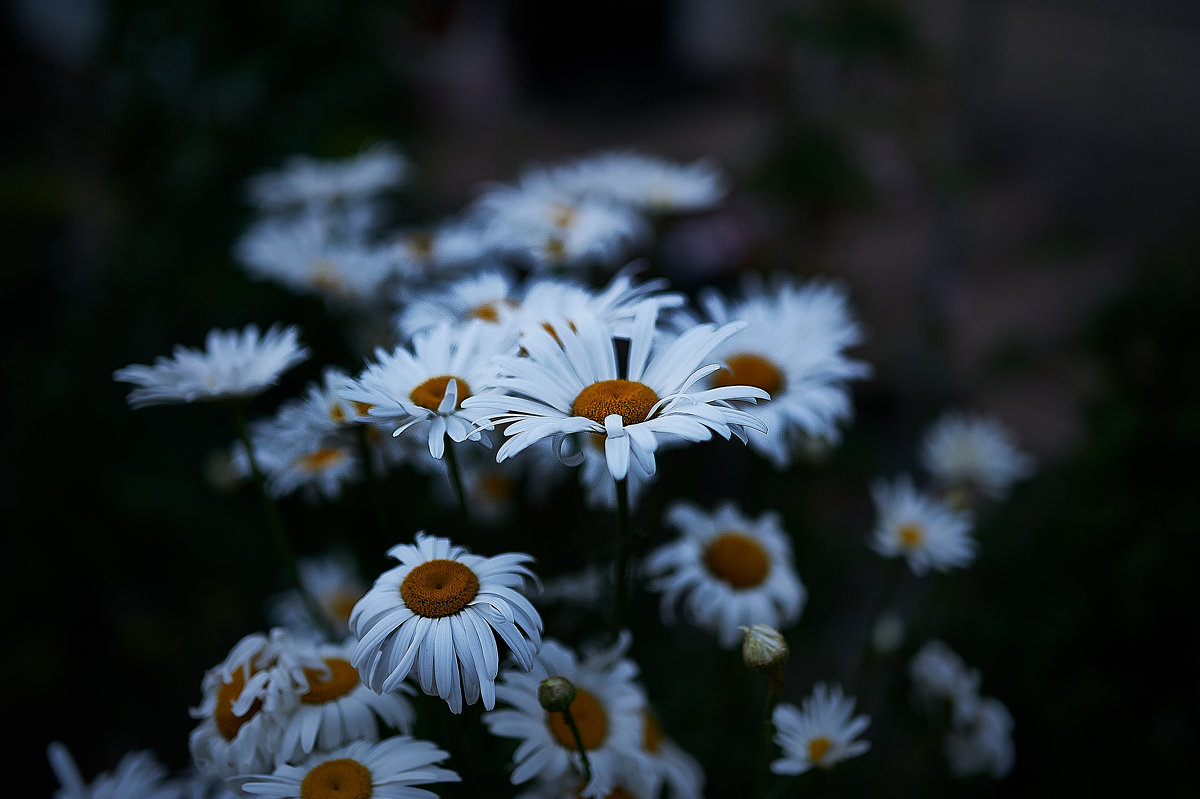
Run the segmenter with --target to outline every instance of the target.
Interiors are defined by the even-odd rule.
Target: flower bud
[[[563,677],[556,677],[544,678],[539,685],[538,694],[539,703],[547,712],[566,712],[576,697],[576,689],[570,681]]]
[[[769,674],[780,671],[786,663],[790,653],[785,639],[775,628],[764,624],[756,624],[751,627],[739,627],[745,634],[742,649],[743,660],[747,666],[756,671]]]

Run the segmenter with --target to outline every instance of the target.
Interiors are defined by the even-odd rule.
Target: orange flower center
[[[643,711],[643,750],[653,753],[658,751],[662,740],[665,737],[661,725],[655,716],[646,711]]]
[[[809,760],[814,764],[818,764],[831,747],[832,743],[827,737],[817,737],[812,739],[808,742]]]
[[[309,453],[299,458],[298,465],[302,470],[315,473],[328,469],[346,459],[347,453],[342,448],[334,447],[324,447]]]
[[[359,673],[347,660],[339,658],[326,658],[324,662],[329,669],[328,675],[314,669],[304,669],[309,688],[307,692],[300,697],[302,703],[312,705],[325,704],[349,693],[360,684]]]
[[[262,704],[260,700],[255,700],[244,716],[235,715],[231,706],[236,702],[245,686],[245,675],[243,669],[239,668],[233,675],[230,682],[223,683],[218,693],[217,704],[214,716],[217,728],[222,737],[227,740],[233,740],[242,726],[250,720],[261,708]]]
[[[596,382],[583,389],[574,400],[571,415],[585,417],[603,425],[605,417],[611,414],[619,414],[627,426],[645,421],[652,408],[659,398],[651,388],[639,382],[619,379]]]
[[[768,574],[770,562],[767,554],[758,541],[746,534],[730,531],[721,533],[710,542],[705,552],[705,563],[710,573],[738,589],[748,588],[759,585]]]
[[[369,799],[372,795],[372,776],[370,771],[356,760],[344,758],[324,762],[309,771],[301,782],[300,791],[300,799]]]
[[[400,589],[401,596],[407,607],[415,613],[428,618],[436,618],[454,615],[464,609],[475,597],[479,589],[479,580],[471,569],[458,561],[443,559],[434,559],[421,564],[412,569],[402,582]]]
[[[607,733],[607,716],[603,706],[593,694],[577,687],[576,696],[569,708],[578,730],[583,747],[588,750],[595,749],[603,744]],[[575,738],[565,718],[565,714],[558,712],[547,713],[547,724],[554,739],[562,746],[573,751],[577,749]]]
[[[430,378],[414,388],[410,395],[410,399],[417,405],[436,412],[446,392],[450,379],[456,380],[458,393],[457,400],[459,404],[471,395],[469,385],[461,378],[449,375],[442,375]]]
[[[739,353],[724,359],[730,371],[719,371],[714,374],[714,386],[719,387],[738,385],[747,385],[759,388],[774,396],[783,389],[785,381],[782,371],[771,361],[759,355],[751,353]]]
[[[914,524],[906,524],[899,528],[898,533],[899,545],[904,548],[909,549],[916,549],[920,547],[924,544],[925,538],[922,528]]]

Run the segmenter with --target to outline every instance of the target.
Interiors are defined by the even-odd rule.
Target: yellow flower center
[[[457,384],[457,401],[460,405],[462,401],[471,396],[469,385],[461,378],[449,375],[443,375],[430,378],[414,388],[409,397],[415,404],[432,411],[437,411],[440,404],[445,395],[448,384],[451,379],[455,380]]]
[[[334,404],[330,406],[329,415],[335,424],[340,425],[345,424],[347,420],[346,413],[340,404]]]
[[[659,398],[651,388],[639,382],[620,379],[597,382],[583,389],[574,400],[571,415],[585,417],[603,425],[605,417],[611,414],[619,414],[626,426],[645,421],[652,408]]]
[[[302,470],[312,473],[318,472],[328,469],[346,459],[347,453],[342,448],[334,447],[324,447],[309,453],[299,458],[297,464]]]
[[[814,764],[818,764],[828,751],[832,744],[831,740],[826,737],[818,737],[811,739],[808,743],[809,761]]]
[[[545,246],[545,254],[548,260],[557,262],[565,260],[567,253],[565,243],[560,239],[556,237],[549,237]]]
[[[749,588],[760,584],[766,577],[769,571],[770,561],[766,552],[757,540],[743,533],[728,531],[721,533],[708,544],[705,553],[705,563],[711,574],[738,589]]]
[[[262,704],[260,700],[255,700],[244,716],[235,715],[231,706],[236,702],[245,686],[245,678],[244,671],[240,668],[234,672],[230,682],[223,683],[218,693],[217,703],[214,718],[218,731],[225,740],[233,740],[242,726],[250,720],[261,708]]]
[[[607,733],[607,716],[603,706],[593,694],[577,687],[576,696],[569,708],[578,730],[583,747],[588,750],[595,749],[603,744]],[[554,739],[563,747],[573,751],[577,749],[575,738],[565,718],[565,714],[558,712],[547,713],[547,724]]]
[[[555,226],[562,228],[568,227],[573,224],[577,214],[576,208],[570,205],[563,203],[554,203],[552,207],[552,215]]]
[[[724,359],[730,371],[719,371],[714,374],[714,386],[719,387],[738,385],[747,385],[759,388],[774,396],[783,389],[785,381],[782,371],[771,361],[760,355],[752,353],[739,353]]]
[[[371,403],[356,401],[351,401],[351,403],[354,407],[358,416],[368,416],[370,409],[375,406]]]
[[[474,599],[479,589],[479,580],[470,568],[457,561],[445,559],[434,559],[421,564],[412,569],[402,582],[400,592],[405,605],[416,614],[429,618],[445,617],[458,613]]]
[[[646,711],[643,711],[643,750],[653,753],[658,751],[662,740],[665,736],[660,723],[654,715]]]
[[[327,600],[327,611],[331,617],[347,625],[353,608],[359,599],[361,599],[361,594],[344,591],[338,591],[336,594]]]
[[[372,795],[372,774],[364,765],[353,759],[344,758],[324,762],[310,770],[301,782],[300,791],[300,799],[369,799]]]
[[[911,549],[915,549],[919,548],[924,544],[925,538],[922,528],[914,524],[907,524],[900,527],[898,531],[899,544],[902,548]]]
[[[309,688],[307,692],[300,697],[302,703],[312,705],[325,704],[349,693],[360,684],[359,673],[347,660],[339,658],[326,658],[324,662],[329,669],[328,675],[314,669],[304,669]]]

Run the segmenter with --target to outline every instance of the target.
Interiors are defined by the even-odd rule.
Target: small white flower
[[[1029,476],[1033,471],[1033,459],[1016,448],[1011,434],[997,419],[950,410],[928,430],[922,441],[920,450],[921,462],[936,481],[948,490],[963,489],[990,498],[1001,498],[1014,481]]]
[[[266,488],[271,497],[283,497],[303,488],[309,502],[321,497],[332,500],[340,496],[344,484],[357,482],[361,477],[361,466],[358,447],[349,431],[322,432],[308,422],[306,410],[297,403],[284,403],[273,417],[253,422],[248,429],[257,464],[266,481]],[[236,474],[244,478],[252,473],[244,444],[238,441],[234,446],[231,461]]]
[[[934,639],[926,642],[910,661],[908,669],[915,701],[927,712],[936,712],[944,707],[949,709],[951,718],[957,723],[969,718],[974,714],[979,700],[978,694],[981,677],[977,670],[968,668],[960,656],[952,650],[942,641]]]
[[[773,773],[787,775],[802,774],[814,767],[829,768],[844,760],[864,753],[870,748],[869,742],[855,739],[869,727],[870,718],[862,715],[852,718],[855,702],[854,697],[844,697],[840,686],[827,687],[824,683],[817,683],[812,695],[804,700],[802,710],[787,702],[776,705],[772,720],[777,731],[773,741],[783,749],[783,757],[772,762],[769,768]]]
[[[60,784],[60,788],[54,792],[54,799],[181,799],[182,786],[168,779],[168,770],[151,750],[137,751],[126,753],[112,771],[100,774],[90,784],[85,782],[68,750],[62,743],[56,741],[48,744],[47,753],[51,768]]]
[[[177,346],[172,358],[158,357],[153,365],[130,365],[114,371],[114,380],[138,385],[128,394],[128,402],[134,408],[163,404],[188,403],[192,401],[254,396],[276,383],[282,373],[308,357],[309,351],[298,343],[298,329],[293,326],[282,328],[273,324],[260,339],[258,326],[251,324],[242,331],[213,329],[207,334],[205,351]]]
[[[351,663],[360,670],[363,682],[378,694],[394,691],[412,674],[416,675],[424,693],[445,699],[453,713],[483,698],[484,708],[492,709],[496,695],[495,680],[499,667],[499,652],[495,635],[499,635],[522,668],[529,669],[540,644],[542,620],[527,598],[518,591],[527,579],[537,581],[525,564],[533,559],[526,554],[510,553],[489,557],[475,555],[445,539],[418,533],[414,545],[397,545],[387,553],[401,564],[379,576],[367,594],[355,605],[349,623],[358,641]]]
[[[575,196],[598,195],[651,213],[694,212],[713,208],[728,192],[727,181],[715,164],[703,159],[687,164],[675,163],[662,158],[628,150],[596,153],[543,171],[544,178],[568,194]]]
[[[723,502],[710,513],[688,502],[680,501],[668,505],[665,521],[679,532],[679,538],[650,552],[644,565],[650,591],[662,592],[661,611],[665,622],[673,624],[676,604],[682,602],[687,621],[716,635],[721,647],[734,648],[743,641],[742,629],[759,623],[782,629],[798,620],[808,594],[795,570],[790,540],[782,527],[778,513],[765,512],[756,519],[747,518],[733,502]]]
[[[476,319],[499,326],[505,323],[511,315],[518,302],[516,277],[508,270],[492,266],[449,282],[439,282],[432,285],[402,285],[397,296],[402,309],[395,317],[395,327],[402,340],[407,341],[420,331],[440,324],[465,325]]]
[[[434,766],[445,761],[449,755],[430,742],[401,735],[375,742],[356,741],[333,751],[316,753],[299,765],[281,764],[271,773],[252,774],[238,778],[234,783],[246,794],[284,799],[308,799],[312,797],[378,797],[382,799],[416,799],[436,796],[431,792],[411,786],[461,781],[457,772]]]
[[[968,513],[953,510],[940,502],[917,492],[908,478],[901,478],[890,485],[882,481],[876,482],[872,488],[877,517],[870,547],[886,558],[904,556],[915,575],[923,575],[931,569],[941,571],[968,566],[974,559],[977,545],[971,534],[972,521]]]
[[[347,159],[318,159],[302,155],[291,156],[280,169],[259,174],[248,181],[248,192],[252,201],[263,211],[273,212],[299,206],[323,209],[340,202],[345,203],[366,199],[401,184],[410,170],[407,160],[390,144],[376,144]]]
[[[1013,719],[1006,707],[996,699],[988,697],[980,700],[971,718],[958,725],[948,734],[943,743],[944,752],[949,761],[952,773],[958,777],[986,775],[999,780],[1011,771],[1015,757],[1015,749],[1012,737]]]

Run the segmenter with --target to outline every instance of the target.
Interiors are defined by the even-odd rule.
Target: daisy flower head
[[[342,398],[366,407],[369,418],[388,421],[393,427],[392,435],[397,436],[418,425],[424,427],[429,451],[435,459],[443,458],[446,436],[455,442],[482,440],[482,431],[491,426],[475,427],[483,415],[463,402],[492,381],[495,373],[491,358],[510,348],[510,338],[496,335],[479,319],[463,327],[444,323],[418,332],[412,339],[411,347],[399,346],[390,353],[377,348],[374,362],[348,387],[338,392]]]
[[[936,482],[952,495],[956,492],[995,499],[1004,496],[1013,482],[1031,475],[1034,466],[1033,459],[1015,446],[1012,434],[996,418],[954,410],[944,413],[927,431],[920,445],[921,462]]]
[[[723,502],[710,513],[686,501],[677,501],[666,508],[665,521],[679,532],[679,538],[652,551],[646,558],[645,573],[650,579],[648,590],[662,593],[661,610],[665,623],[674,623],[676,606],[682,602],[685,618],[694,625],[715,634],[721,646],[730,650],[743,642],[743,629],[759,623],[782,629],[798,620],[808,595],[794,568],[790,541],[776,512],[765,512],[756,519],[748,518],[733,502]]]
[[[341,431],[323,432],[306,421],[307,412],[297,403],[284,403],[274,416],[253,422],[248,430],[256,462],[266,481],[266,489],[272,497],[280,498],[301,490],[311,503],[321,497],[331,500],[340,497],[343,485],[356,482],[362,477],[358,446],[351,436]],[[233,445],[231,461],[235,474],[244,479],[253,473],[244,443],[239,441]]]
[[[304,155],[296,155],[289,158],[280,169],[261,173],[248,180],[247,190],[250,199],[262,212],[275,213],[300,207],[320,211],[338,204],[348,204],[369,199],[385,191],[401,185],[411,170],[408,160],[391,144],[379,143],[368,147],[352,157],[341,159],[319,159]]]
[[[445,277],[451,274],[476,269],[492,257],[492,252],[484,239],[477,220],[450,218],[432,226],[406,229],[391,237],[387,247],[392,254],[403,274],[414,277]]]
[[[257,325],[251,324],[241,331],[212,329],[207,333],[205,350],[177,346],[171,359],[159,356],[153,365],[130,365],[114,371],[114,380],[136,384],[127,399],[131,407],[138,408],[154,405],[255,396],[276,383],[282,373],[306,359],[310,352],[298,343],[298,329],[294,326],[272,325],[261,337]]]
[[[870,747],[869,741],[857,740],[870,724],[870,717],[863,715],[853,717],[855,698],[844,696],[840,686],[829,687],[823,683],[817,683],[812,695],[805,699],[800,709],[789,703],[780,703],[774,710],[772,721],[776,729],[775,743],[781,747],[783,756],[771,763],[770,769],[773,773],[785,775],[799,775],[815,767],[827,769],[842,761],[865,753]]]
[[[613,150],[593,154],[547,170],[547,178],[562,190],[574,196],[599,195],[650,214],[691,213],[714,208],[728,193],[728,183],[722,171],[711,161],[703,159],[688,163],[680,163],[632,150]]]
[[[701,799],[706,779],[704,771],[699,762],[665,733],[657,716],[647,705],[642,708],[643,734],[641,748],[651,768],[639,768],[640,764],[630,760],[622,784],[633,796],[654,799],[663,795],[664,787],[666,799]]]
[[[949,762],[952,774],[957,777],[984,775],[1000,780],[1011,771],[1015,757],[1015,749],[1012,737],[1013,719],[1007,708],[997,699],[986,697],[978,702],[971,717],[957,724],[947,735],[943,742],[943,750]]]
[[[387,553],[401,564],[383,573],[351,612],[350,625],[357,642],[351,661],[365,684],[378,694],[395,691],[414,673],[424,693],[446,700],[453,714],[482,698],[485,709],[493,708],[496,696],[495,681],[499,666],[498,634],[521,667],[529,669],[541,643],[542,619],[521,590],[526,580],[536,583],[536,577],[525,565],[533,560],[528,554],[510,553],[487,557],[472,554],[444,538],[418,533],[414,544],[397,545]]]
[[[399,336],[406,341],[422,330],[443,323],[463,326],[476,319],[499,326],[507,322],[517,304],[517,280],[510,271],[502,267],[491,266],[448,282],[417,285],[402,285],[396,295],[401,308],[394,318],[394,325]]]
[[[436,793],[416,786],[461,781],[457,772],[438,766],[450,756],[430,742],[398,734],[376,742],[354,741],[334,750],[315,753],[301,763],[277,765],[272,773],[256,773],[238,778],[235,782],[243,795],[270,797],[274,799],[366,799],[371,796],[380,799],[436,799]]]
[[[854,415],[848,387],[849,382],[870,375],[870,366],[847,357],[845,350],[861,341],[862,331],[850,312],[845,292],[833,283],[778,277],[769,283],[761,279],[745,278],[742,298],[730,301],[715,290],[706,291],[700,299],[710,319],[721,324],[737,318],[745,322],[745,329],[723,342],[713,353],[728,369],[709,376],[710,385],[750,384],[770,393],[771,402],[748,410],[764,422],[769,434],[752,438],[748,444],[778,469],[786,468],[806,442],[814,440],[833,442],[840,440],[840,428]]]
[[[941,571],[968,566],[974,560],[977,544],[971,535],[972,521],[969,513],[954,510],[937,500],[919,493],[906,476],[890,484],[878,480],[871,489],[877,518],[870,545],[880,555],[890,558],[904,556],[915,575],[922,576],[930,570]]]
[[[168,770],[151,750],[129,752],[124,755],[112,771],[100,774],[90,784],[85,782],[67,748],[61,742],[55,741],[48,745],[47,752],[49,763],[60,785],[53,795],[55,799],[181,799],[182,787],[174,781],[168,780]]]
[[[506,668],[496,689],[497,698],[507,706],[483,714],[483,721],[492,735],[520,740],[514,756],[516,763],[510,779],[515,786],[536,778],[547,782],[570,778],[581,797],[605,797],[618,786],[619,778],[631,767],[649,768],[649,763],[642,751],[644,728],[642,713],[645,698],[636,682],[638,667],[625,656],[631,640],[624,634],[613,647],[578,657],[575,652],[554,640],[545,641],[530,669]],[[575,695],[569,706],[589,762],[592,779],[580,788],[585,773],[574,736],[562,713],[547,711],[539,700],[539,684],[548,677],[562,677],[574,685]]]
[[[500,356],[495,360],[501,375],[494,384],[496,391],[468,399],[463,405],[502,429],[507,439],[497,452],[498,461],[515,455],[536,442],[550,437],[561,455],[565,438],[580,433],[603,435],[606,460],[613,479],[624,480],[633,459],[647,476],[656,473],[654,454],[662,439],[704,441],[716,433],[727,439],[734,435],[745,442],[745,427],[763,430],[762,422],[729,404],[731,400],[752,401],[769,398],[765,391],[744,385],[704,389],[697,384],[720,365],[705,362],[710,351],[742,327],[736,323],[727,326],[697,325],[679,336],[659,338],[655,330],[656,308],[643,306],[634,320],[625,370],[619,370],[613,328],[596,319],[581,319],[573,325],[560,317],[544,329],[531,329],[522,340],[525,356]],[[570,459],[573,466],[581,462],[577,451]]]

